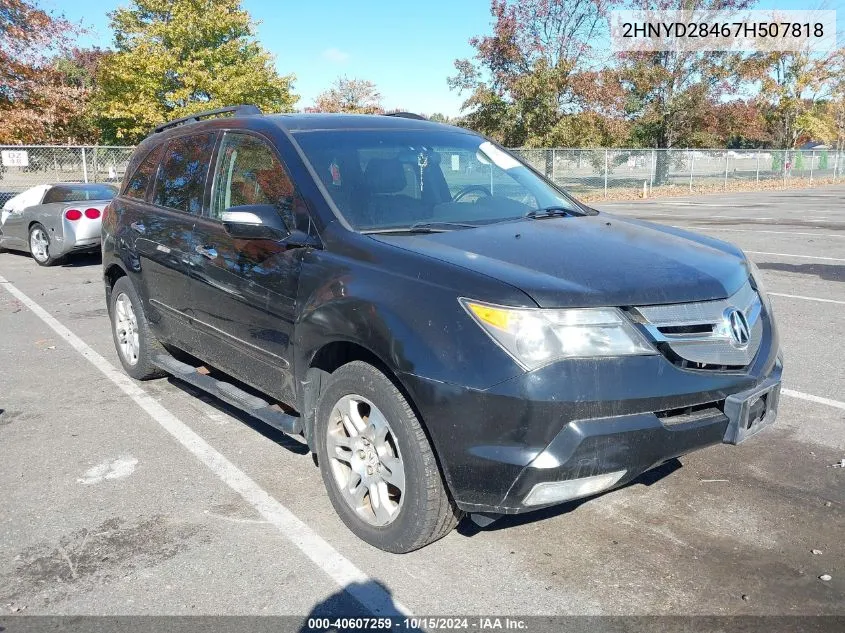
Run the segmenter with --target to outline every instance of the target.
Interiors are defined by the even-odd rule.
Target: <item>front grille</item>
[[[632,317],[644,327],[660,351],[675,364],[687,368],[725,370],[744,368],[752,362],[758,351],[763,338],[762,305],[758,294],[747,281],[736,293],[726,299],[708,301],[638,307],[631,310]],[[731,320],[731,313],[735,310],[742,312],[748,327],[747,340],[744,344],[738,341]]]

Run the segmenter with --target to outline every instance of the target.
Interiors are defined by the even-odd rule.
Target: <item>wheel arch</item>
[[[44,224],[44,222],[39,219],[32,219],[27,223],[26,237],[27,245],[29,245],[31,233],[35,225],[41,225],[48,233],[49,238],[49,227]]]
[[[127,276],[127,274],[123,267],[116,263],[111,263],[104,268],[103,273],[103,278],[105,287],[106,301],[107,307],[110,312],[111,309],[111,298],[112,290],[114,286],[120,278]]]
[[[313,433],[317,404],[331,374],[344,365],[357,360],[369,363],[386,375],[400,390],[410,403],[411,401],[397,375],[378,354],[359,342],[343,339],[337,339],[323,343],[311,356],[301,379],[299,408],[302,412],[305,437],[310,447],[314,450]]]
[[[392,369],[387,362],[376,353],[361,343],[349,340],[335,340],[323,344],[311,357],[302,385],[301,397],[306,437],[311,447],[311,433],[314,425],[317,403],[330,375],[339,368],[353,361],[363,361],[373,366],[384,374],[397,388],[412,408],[427,436],[437,458],[437,452],[424,420],[407,387],[403,384],[400,374]]]
[[[313,433],[316,416],[316,411],[320,396],[328,383],[329,376],[339,368],[353,361],[367,362],[383,373],[399,391],[412,409],[430,445],[438,468],[447,488],[451,491],[451,483],[449,474],[442,463],[437,444],[432,437],[426,421],[412,396],[411,392],[401,379],[401,374],[393,369],[378,354],[359,342],[348,340],[334,340],[323,344],[312,356],[301,384],[301,409],[303,420],[303,431],[311,452],[316,454]]]
[[[103,273],[104,281],[109,288],[113,288],[113,287],[119,278],[127,275],[126,271],[118,263],[111,263],[104,269]]]

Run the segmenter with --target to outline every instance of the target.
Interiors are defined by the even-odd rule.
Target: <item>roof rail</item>
[[[424,117],[418,114],[413,113],[409,112],[400,111],[396,112],[384,113],[385,116],[389,116],[403,118],[418,120],[429,120]]]
[[[261,109],[254,105],[237,105],[200,112],[192,115],[173,120],[158,126],[153,129],[153,133],[158,133],[170,128],[178,126],[183,124],[200,121],[201,119],[221,114],[231,113],[235,116],[245,116],[262,115]]]

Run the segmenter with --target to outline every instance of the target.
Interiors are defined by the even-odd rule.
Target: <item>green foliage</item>
[[[71,45],[79,32],[78,26],[44,11],[33,2],[25,0],[0,0],[0,143],[48,143],[87,142],[96,139],[97,134],[86,114],[90,85],[82,79],[82,60],[92,61],[97,52],[73,50]]]
[[[143,138],[154,125],[199,111],[242,103],[253,103],[266,112],[290,111],[298,98],[292,94],[293,75],[281,76],[275,70],[272,57],[255,41],[253,24],[248,13],[240,7],[240,0],[134,0],[128,8],[119,8],[110,14],[112,28],[115,33],[116,52],[104,60],[97,75],[98,83],[94,99],[105,141],[123,144],[134,143]]]
[[[491,0],[491,14],[494,19],[492,35],[473,38],[470,42],[476,51],[474,60],[460,59],[455,61],[456,75],[448,79],[450,88],[469,95],[462,105],[467,114],[462,124],[486,134],[507,146],[535,146],[548,145],[568,135],[567,124],[557,127],[570,115],[588,111],[603,112],[609,109],[613,95],[602,91],[603,84],[594,71],[592,43],[606,26],[604,2],[588,0],[576,2],[550,2],[546,0]]]
[[[760,90],[758,99],[761,103],[774,139],[775,148],[789,149],[797,147],[802,141],[817,138],[831,138],[836,136],[835,125],[828,109],[821,100],[832,78],[830,71],[833,66],[825,59],[821,59],[807,51],[788,52],[780,51],[766,54],[758,53],[752,57],[751,66],[760,82]]]
[[[455,125],[457,124],[456,120],[444,114],[439,112],[435,112],[428,117],[429,120],[440,123]]]

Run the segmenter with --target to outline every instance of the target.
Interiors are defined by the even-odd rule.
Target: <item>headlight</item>
[[[524,368],[531,370],[558,360],[568,358],[600,357],[657,354],[655,350],[638,330],[616,308],[554,309],[532,309],[504,307],[460,298],[461,304],[479,325],[507,352]]]

